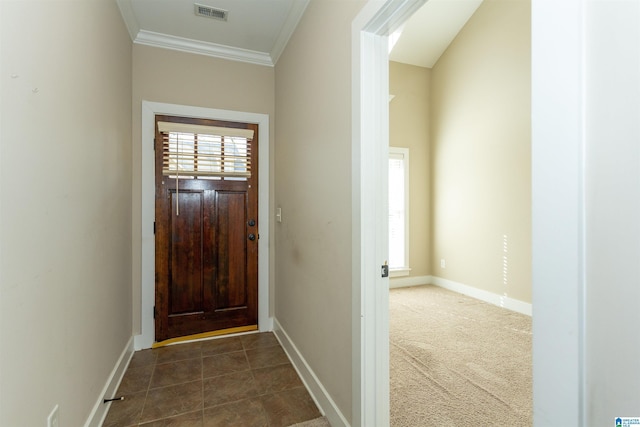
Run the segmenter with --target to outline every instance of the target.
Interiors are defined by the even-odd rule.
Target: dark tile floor
[[[112,403],[103,427],[129,427],[134,426],[161,427],[283,427],[319,417],[320,413],[279,344],[272,333],[262,333],[168,346],[157,349],[143,350],[135,353],[120,385],[117,396],[125,396],[125,400]]]

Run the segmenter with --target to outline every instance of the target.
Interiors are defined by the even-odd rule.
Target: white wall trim
[[[214,57],[228,60],[244,62],[258,65],[274,67],[274,63],[270,55],[266,53],[251,50],[243,49],[207,42],[158,33],[145,30],[140,30],[134,39],[134,43],[155,47],[164,48],[184,52]]]
[[[300,0],[292,2],[291,8],[284,24],[275,42],[270,54],[272,63],[275,65],[285,48],[303,15],[310,1],[311,0]]]
[[[120,384],[132,357],[134,353],[133,336],[128,341],[106,382],[84,426],[87,427],[99,427],[103,425],[105,418],[112,403],[104,403],[104,398],[113,398]]]
[[[417,286],[430,284],[444,288],[506,309],[530,316],[532,315],[532,304],[506,296],[497,294],[468,285],[435,276],[416,276],[411,277],[392,279],[390,281],[389,289]]]
[[[438,286],[488,303],[513,311],[530,316],[532,315],[532,304],[506,296],[497,294],[475,287],[435,276],[430,276],[431,280],[430,284]]]
[[[380,277],[381,267],[388,258],[387,212],[388,162],[388,35],[406,21],[427,0],[380,1],[370,0],[363,7],[352,23],[352,248],[352,425],[357,426],[369,426],[384,427],[389,425],[389,312],[388,305],[389,279]]]
[[[118,6],[121,14],[130,36],[131,40],[134,41],[137,35],[140,30],[132,5],[131,0],[115,0]]]
[[[410,150],[406,147],[400,147],[388,146],[389,160],[391,160],[393,156],[401,156],[402,158],[404,177],[403,176],[404,208],[404,230],[403,234],[404,242],[404,252],[403,267],[395,269],[395,275],[392,267],[390,277],[409,275],[411,270],[409,265],[410,255],[410,234],[410,189],[411,185],[410,178]],[[389,176],[388,170],[386,175]]]
[[[163,114],[215,119],[259,124],[259,189],[258,200],[259,208],[258,223],[260,228],[258,278],[258,323],[260,331],[270,331],[273,327],[272,319],[269,314],[269,304],[270,286],[269,277],[270,237],[269,216],[270,212],[269,199],[269,171],[270,167],[269,114],[263,114],[152,102],[142,100],[141,134],[142,155],[141,176],[142,181],[141,234],[142,247],[141,262],[141,285],[142,289],[141,302],[141,334],[135,337],[135,350],[150,348],[155,340],[155,328],[153,316],[153,308],[155,300],[155,240],[153,232],[153,225],[155,214],[155,188],[153,140],[155,132],[155,114]]]
[[[532,54],[532,148],[532,216],[533,360],[533,417],[536,426],[558,425],[567,426],[583,426],[588,424],[586,413],[591,407],[586,401],[585,352],[585,239],[584,160],[585,50],[585,2],[580,0],[546,1],[540,0],[531,2]]]
[[[328,392],[313,371],[293,342],[277,320],[278,319],[274,319],[274,333],[308,391],[321,412],[328,420],[333,427],[350,427],[349,423],[333,400]]]
[[[392,278],[389,282],[389,289],[398,288],[416,286],[432,284],[432,276],[411,276],[413,277]]]

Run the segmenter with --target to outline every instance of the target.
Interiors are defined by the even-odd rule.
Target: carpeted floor
[[[289,427],[331,427],[326,417],[322,417],[300,423],[294,425]]]
[[[390,294],[390,389],[391,427],[446,426],[532,426],[532,387],[531,318],[437,287],[428,285],[409,288],[391,289]]]

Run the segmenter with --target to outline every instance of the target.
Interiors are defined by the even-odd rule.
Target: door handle
[[[249,233],[248,238],[250,241],[254,241],[256,238],[255,234],[250,234]]]

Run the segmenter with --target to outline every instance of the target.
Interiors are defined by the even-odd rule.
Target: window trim
[[[409,168],[410,162],[409,148],[390,146],[388,158],[390,159],[394,156],[402,156],[404,175],[404,227],[404,265],[400,267],[390,267],[390,277],[400,277],[410,275],[410,244],[409,220],[410,194]]]

